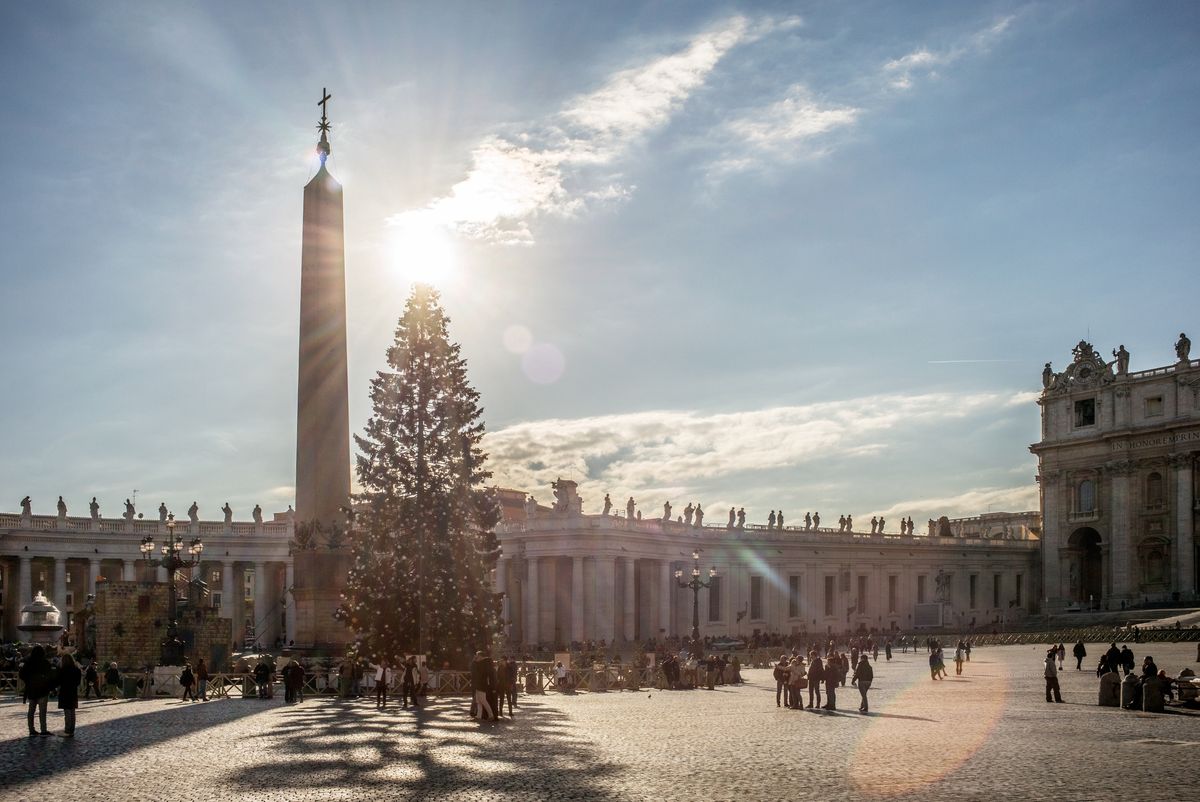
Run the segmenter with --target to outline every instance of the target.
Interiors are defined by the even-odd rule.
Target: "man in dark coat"
[[[114,696],[119,698],[122,693],[120,673],[116,662],[111,662],[105,672],[105,691],[106,695]]]
[[[1127,676],[1134,671],[1136,664],[1133,652],[1129,649],[1127,645],[1123,645],[1120,653],[1121,661],[1121,665],[1125,675]]]
[[[826,696],[826,704],[821,708],[832,711],[836,710],[836,689],[842,676],[841,660],[836,652],[832,652],[827,659],[824,669]]]
[[[195,680],[195,676],[189,663],[185,663],[180,675],[179,682],[183,689],[182,701],[187,701],[190,697],[193,702],[196,701],[196,695],[194,690]]]
[[[471,667],[472,690],[474,694],[475,705],[479,720],[484,720],[484,712],[486,711],[488,719],[495,721],[495,714],[488,701],[488,695],[493,690],[494,678],[494,671],[491,659],[482,651],[477,651]]]
[[[19,677],[24,684],[24,699],[28,705],[27,721],[30,737],[37,736],[39,732],[34,727],[35,710],[39,712],[40,728],[40,735],[49,735],[46,721],[48,698],[53,685],[53,669],[46,657],[44,649],[40,644],[33,647],[29,656],[22,664],[19,670]]]
[[[58,707],[64,711],[64,737],[73,737],[76,723],[76,711],[78,707],[78,690],[83,676],[70,654],[65,654],[62,659],[62,664],[58,673]]]
[[[1083,641],[1077,642],[1073,648],[1073,654],[1077,661],[1077,671],[1082,669],[1082,659],[1088,655]]]
[[[88,665],[85,674],[85,698],[90,698],[91,691],[94,689],[98,699],[102,696],[99,684],[99,675],[96,666],[95,660],[91,660]]]
[[[864,713],[869,712],[867,693],[873,681],[873,670],[871,666],[867,655],[865,653],[860,656],[860,661],[853,673],[852,684],[857,686],[861,696],[862,701],[859,710]]]
[[[1109,649],[1105,654],[1108,666],[1114,671],[1118,671],[1122,663],[1122,658],[1121,651],[1117,648],[1115,643],[1111,643]]]
[[[417,696],[418,676],[418,670],[416,657],[410,655],[405,661],[402,672],[402,688],[403,708],[408,709],[410,698],[415,709],[420,707]]]
[[[808,709],[813,709],[815,700],[816,706],[821,707],[821,686],[825,678],[825,669],[822,661],[817,651],[811,651],[810,656],[810,662],[808,672],[809,685],[808,690]]]

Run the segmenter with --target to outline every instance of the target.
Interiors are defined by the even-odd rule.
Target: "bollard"
[[[1110,706],[1119,707],[1121,703],[1121,681],[1118,674],[1112,672],[1108,672],[1100,676],[1099,691],[1099,697],[1098,704],[1101,706]]]
[[[1142,683],[1142,690],[1143,712],[1151,712],[1160,713],[1164,712],[1164,696],[1162,684],[1158,677],[1147,677]]]
[[[1138,680],[1135,674],[1130,674],[1125,676],[1121,684],[1120,703],[1122,708],[1129,708],[1133,705],[1136,693]]]

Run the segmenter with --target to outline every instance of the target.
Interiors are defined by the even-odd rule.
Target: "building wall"
[[[166,583],[107,581],[98,584],[95,603],[97,659],[102,666],[113,660],[126,669],[136,669],[157,665],[160,654],[160,645],[166,634],[168,617],[168,592]],[[232,643],[231,621],[220,618],[212,608],[197,606],[181,610],[177,629],[181,640],[188,645],[186,656],[193,661],[204,656],[211,670],[218,671],[226,667]]]

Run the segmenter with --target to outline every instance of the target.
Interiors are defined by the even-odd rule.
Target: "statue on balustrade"
[[[768,524],[767,522],[768,529],[774,529],[776,521],[776,515],[774,510],[771,510],[768,519]]]
[[[885,520],[883,516],[880,515],[878,525],[878,533],[883,535],[885,526]]]
[[[694,515],[695,517],[695,525],[698,529],[703,526],[703,520],[704,514],[700,504],[696,504]]]
[[[263,522],[262,509],[260,505],[256,504],[253,510],[252,515],[253,519],[256,524],[260,524]]]
[[[602,515],[607,516],[609,515],[613,505],[610,498],[610,494],[606,493],[604,499],[603,510]]]
[[[820,528],[820,517],[819,512],[815,512],[813,516],[813,528]]]
[[[669,501],[666,502],[664,502],[663,512],[663,516],[662,520],[665,522],[671,522],[671,513],[672,507]]]
[[[31,499],[27,494],[20,503],[22,517],[31,517]]]
[[[632,495],[628,500],[626,506],[626,518],[631,521],[634,519],[636,503]]]
[[[853,532],[853,525],[852,516],[848,514],[846,517],[846,532]]]
[[[943,569],[939,569],[937,576],[935,578],[935,600],[939,602],[948,602],[950,599],[950,588],[952,575],[945,573]]]
[[[684,509],[683,514],[683,519],[685,524],[690,527],[691,526],[694,513],[694,507],[690,501]]]
[[[89,505],[90,516],[92,520],[99,520],[99,505],[96,497],[93,497]]]
[[[839,532],[844,532],[846,527],[846,516],[842,514],[839,518]]]
[[[228,525],[232,523],[232,510],[228,502],[225,502],[224,506],[221,508],[224,515],[224,523]]]
[[[904,536],[907,532],[907,523],[906,519],[902,516],[900,524],[900,534]]]
[[[199,522],[198,511],[198,504],[194,500],[188,510],[189,521],[194,524]]]
[[[62,496],[60,495],[57,502],[57,514],[59,519],[65,519],[67,515],[67,507]]]
[[[1109,363],[1110,367],[1114,364],[1116,365],[1116,371],[1117,375],[1126,375],[1128,371],[1130,354],[1122,343],[1118,349],[1113,351],[1112,354],[1115,358],[1114,361]]]
[[[782,510],[779,510],[777,517],[777,528],[781,530],[784,528],[784,515]]]
[[[1179,362],[1185,362],[1189,361],[1190,355],[1190,340],[1185,333],[1181,332],[1175,347],[1176,352]]]
[[[161,502],[158,509],[159,519],[160,522],[166,522],[169,514],[165,502]]]
[[[728,517],[727,528],[732,529],[735,527],[736,511],[734,507],[731,507],[729,511]]]
[[[910,515],[907,520],[907,527],[908,533],[911,537],[914,533],[914,523]]]
[[[870,533],[874,535],[877,531],[878,525],[878,520],[874,515],[871,520],[871,528]]]
[[[135,508],[132,502],[127,498],[124,503],[125,509],[123,516],[127,521],[132,521],[135,517]]]
[[[746,516],[745,512],[744,507],[738,509],[737,515],[737,519],[736,524],[738,529],[744,529]]]
[[[536,514],[538,505],[535,497],[531,495],[527,499],[524,506],[527,519],[533,518]]]

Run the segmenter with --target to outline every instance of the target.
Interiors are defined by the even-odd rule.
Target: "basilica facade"
[[[1042,440],[1030,448],[1037,457],[1043,519],[1042,568],[1046,611],[1069,609],[1117,609],[1132,604],[1197,600],[1200,562],[1195,536],[1198,511],[1197,461],[1200,456],[1200,360],[1190,359],[1190,341],[1182,333],[1175,347],[1175,362],[1151,369],[1129,372],[1129,354],[1122,345],[1108,362],[1089,343],[1081,341],[1072,352],[1072,362],[1060,373],[1045,365],[1041,398]]]

